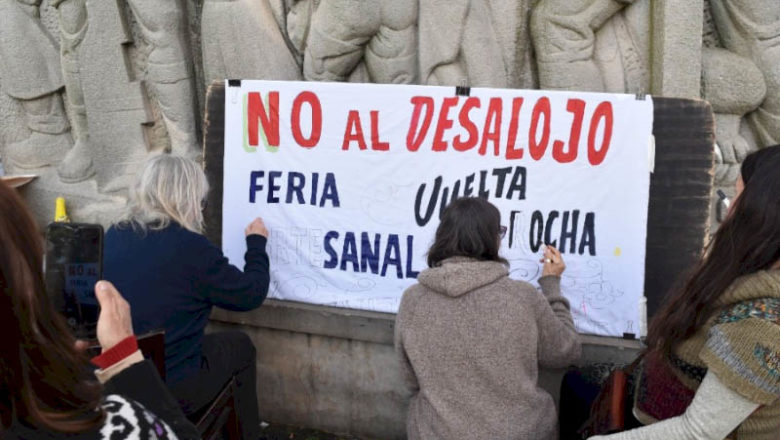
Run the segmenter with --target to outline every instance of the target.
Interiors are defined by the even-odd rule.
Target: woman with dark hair
[[[740,167],[740,173],[738,177],[737,176],[735,198],[739,197],[745,186],[750,180],[758,165],[766,161],[770,161],[777,157],[780,157],[780,145],[773,146],[767,147],[758,150],[746,156]]]
[[[150,363],[143,361],[133,334],[129,306],[110,283],[100,281],[95,290],[101,309],[96,331],[103,353],[92,361],[102,368],[94,372],[62,317],[56,312],[44,290],[41,236],[29,212],[18,195],[4,183],[0,182],[0,314],[2,329],[0,345],[0,439],[133,439],[198,438],[197,429],[188,422]]]
[[[539,367],[564,367],[579,359],[581,348],[566,299],[560,293],[560,276],[565,268],[560,252],[549,246],[545,251],[543,274],[539,281],[543,294],[527,283],[508,278],[508,262],[499,255],[500,243],[506,229],[500,223],[500,214],[496,207],[482,198],[463,198],[455,201],[445,209],[428,254],[428,268],[420,273],[417,283],[404,293],[395,324],[395,345],[407,386],[412,395],[407,420],[408,439],[524,439],[545,440],[557,438],[557,417],[553,398],[537,385]]]
[[[634,414],[645,427],[613,435],[593,438],[615,440],[705,439],[774,440],[780,439],[780,156],[757,162],[741,195],[736,199],[731,211],[718,230],[700,262],[680,289],[673,294],[653,319],[648,334],[648,348],[642,362],[635,399]]]

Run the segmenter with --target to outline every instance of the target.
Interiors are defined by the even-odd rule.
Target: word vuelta
[[[417,226],[424,227],[433,219],[438,207],[437,220],[441,218],[446,207],[459,197],[477,196],[486,199],[504,199],[510,201],[522,201],[526,200],[527,168],[517,166],[478,171],[445,186],[443,176],[434,178],[430,191],[427,190],[429,183],[422,183],[418,188],[414,204],[414,216]],[[510,211],[509,222],[509,248],[518,247],[514,239],[517,231],[528,231],[527,245],[533,253],[538,252],[543,244],[555,246],[563,253],[596,256],[596,212],[584,212],[582,217],[580,209],[573,210],[552,210],[545,214],[539,210],[533,211],[527,224],[523,211]]]
[[[526,150],[531,159],[537,161],[548,155],[561,164],[574,162],[580,154],[581,139],[585,138],[585,154],[590,165],[597,166],[604,161],[610,149],[614,122],[612,102],[606,101],[599,102],[586,122],[586,101],[576,98],[567,99],[565,111],[572,117],[568,140],[551,139],[552,116],[564,110],[553,109],[549,97],[541,96],[531,104],[523,97],[506,98],[497,97],[481,98],[476,96],[435,98],[428,96],[415,96],[410,99],[411,118],[406,137],[406,149],[410,152],[418,152],[423,144],[431,146],[431,151],[440,152],[451,150],[463,152],[475,149],[481,155],[503,156],[508,160],[524,159]],[[270,91],[265,102],[259,92],[247,93],[245,127],[248,147],[258,147],[261,141],[272,147],[280,147],[280,91]],[[307,149],[316,148],[322,137],[322,105],[316,93],[302,90],[293,100],[289,128],[296,144]],[[369,129],[367,138],[360,112],[356,110],[348,110],[341,150],[358,149],[378,151],[390,151],[391,143],[380,139],[380,111],[369,110]],[[309,134],[304,133],[301,117],[305,105],[310,111]],[[485,117],[477,120],[471,116],[472,111],[486,106]],[[520,127],[522,112],[530,112],[530,123],[528,127]],[[456,122],[466,132],[467,136],[451,134]],[[505,106],[511,107],[507,130],[502,129],[507,122],[503,119]]]
[[[423,227],[431,220],[438,204],[439,208],[439,214],[437,218],[441,218],[448,204],[460,197],[468,197],[474,195],[487,199],[491,197],[498,198],[505,198],[509,200],[524,200],[526,192],[526,177],[527,173],[525,167],[507,167],[490,170],[482,170],[477,173],[473,173],[462,179],[456,180],[451,186],[443,186],[443,177],[439,176],[434,179],[427,205],[424,211],[422,210],[427,184],[423,183],[419,187],[415,199],[414,212],[415,220],[418,226]]]

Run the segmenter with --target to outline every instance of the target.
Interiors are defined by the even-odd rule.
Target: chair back
[[[197,418],[196,426],[204,440],[214,440],[223,438],[227,440],[241,440],[241,433],[235,400],[235,377],[232,377],[214,400]],[[145,358],[152,361],[164,382],[166,373],[165,352],[165,334],[164,330],[150,332],[137,337],[138,345]]]
[[[198,419],[196,426],[204,440],[214,440],[223,438],[227,440],[241,440],[241,433],[235,401],[235,377],[232,377],[215,399]]]
[[[138,346],[145,358],[149,359],[155,366],[162,380],[165,381],[166,377],[165,346],[165,330],[156,330],[137,337]]]

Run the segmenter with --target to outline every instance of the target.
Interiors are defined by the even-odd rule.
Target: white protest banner
[[[639,305],[643,292],[649,181],[649,151],[653,110],[652,101],[625,95],[498,89],[470,89],[470,96],[456,96],[454,87],[302,82],[246,81],[226,88],[222,248],[232,264],[243,267],[245,225],[262,215],[271,233],[268,243],[272,278],[270,297],[316,304],[395,313],[403,292],[426,267],[426,256],[442,210],[454,196],[485,196],[500,209],[508,233],[502,243],[502,255],[510,261],[511,277],[535,283],[541,273],[540,259],[544,242],[557,246],[563,253],[568,268],[561,281],[580,332],[614,336],[639,332]]]

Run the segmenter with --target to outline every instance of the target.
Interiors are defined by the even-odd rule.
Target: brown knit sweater
[[[671,373],[688,389],[695,392],[707,370],[714,372],[722,383],[745,398],[762,406],[742,423],[730,437],[735,440],[780,440],[780,270],[759,272],[739,278],[717,301],[718,311],[693,337],[683,342],[675,349]],[[649,363],[644,369],[638,388],[635,413],[643,423],[650,423],[661,417],[653,413],[653,408],[663,412],[662,404],[670,398],[657,385],[647,386],[647,382],[663,383],[669,381],[649,376],[660,369],[649,368]]]
[[[509,279],[506,267],[499,263],[456,258],[445,261],[441,266],[420,272],[418,283],[404,293],[396,321],[396,349],[411,396],[406,431],[410,440],[463,439],[513,439],[546,440],[557,439],[557,418],[553,398],[537,385],[539,366],[564,367],[579,359],[581,348],[571,317],[568,301],[560,295],[560,277],[549,276],[539,279],[544,295],[527,283]]]

